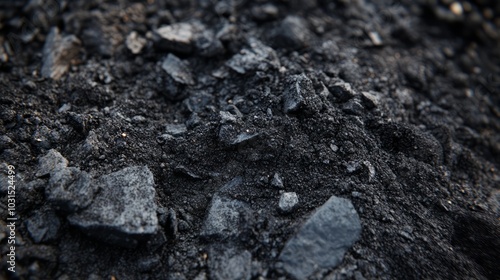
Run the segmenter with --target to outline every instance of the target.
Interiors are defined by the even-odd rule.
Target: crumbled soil
[[[25,279],[190,279],[210,277],[207,252],[219,243],[199,237],[213,195],[232,178],[241,177],[244,182],[233,196],[251,206],[255,217],[243,237],[230,241],[252,254],[251,279],[288,279],[278,256],[285,243],[314,210],[334,195],[351,200],[361,220],[362,234],[338,267],[317,272],[311,279],[500,279],[500,65],[500,1],[462,1],[458,11],[453,1],[304,1],[299,0],[253,1],[97,1],[21,1],[0,3],[0,150],[3,173],[13,164],[17,175],[16,207],[18,217],[16,274],[7,273],[7,230],[3,222],[1,267],[0,278]],[[45,199],[46,178],[37,178],[38,159],[52,149],[59,151],[73,165],[96,177],[131,166],[147,166],[154,174],[160,231],[133,249],[117,247],[88,236],[70,224],[57,212],[61,224],[54,239],[40,242],[33,240],[24,221],[51,207]],[[204,53],[197,45],[164,45],[154,30],[178,22],[201,24],[223,43]],[[53,63],[68,65],[59,79],[41,68],[48,56],[46,39],[55,26],[62,37],[74,35],[66,42],[73,51]],[[279,65],[271,59],[254,64],[260,53],[238,71],[227,62],[251,50],[253,37],[274,51]],[[283,110],[290,84],[302,73],[313,83],[299,110]],[[297,193],[300,205],[289,214],[278,211],[278,200],[282,191]],[[177,77],[166,72],[161,66],[170,52],[183,62]],[[141,50],[134,54],[125,41],[133,30],[144,40]],[[166,125],[186,123],[187,131],[166,137]],[[2,218],[7,216],[7,193],[2,189]],[[270,184],[276,172],[284,181],[281,189]],[[339,90],[338,83],[349,83],[353,92]],[[232,120],[226,123],[222,112],[230,112]],[[256,52],[270,50],[258,44]]]

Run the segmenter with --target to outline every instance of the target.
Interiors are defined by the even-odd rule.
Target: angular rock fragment
[[[233,246],[221,245],[215,245],[210,248],[208,266],[211,279],[241,280],[247,280],[251,279],[251,267],[252,265],[251,260],[252,258],[251,253],[246,250],[239,250]]]
[[[215,35],[212,31],[208,30],[204,30],[195,40],[195,44],[197,52],[202,56],[207,57],[213,57],[220,54],[223,54],[225,51],[224,47],[222,43]]]
[[[147,43],[146,39],[145,39],[139,35],[136,31],[133,31],[127,36],[126,41],[126,45],[128,49],[133,53],[131,54],[136,54],[140,53]]]
[[[272,179],[271,180],[271,186],[275,187],[280,189],[284,187],[283,181],[281,177],[278,173],[275,173]]]
[[[254,139],[260,134],[258,133],[248,133],[244,132],[237,135],[235,139],[231,142],[232,145],[236,145],[245,143],[249,142]]]
[[[363,104],[362,106],[361,103],[354,99],[352,99],[343,104],[342,109],[347,114],[360,116],[363,114],[364,110]]]
[[[183,134],[187,131],[187,128],[185,124],[167,124],[165,127],[165,132],[173,136],[179,136]]]
[[[50,174],[51,172],[66,168],[68,164],[68,160],[62,156],[59,152],[53,149],[50,149],[47,154],[39,159],[38,170],[36,173],[37,178],[38,177],[42,177]]]
[[[51,173],[51,176],[48,184],[45,190],[45,194],[48,201],[56,208],[68,213],[73,213],[87,207],[91,202],[96,191],[96,186],[92,184],[90,175],[84,171],[74,167],[70,167],[68,168],[63,168]]]
[[[286,113],[293,113],[304,109],[309,112],[314,112],[319,111],[322,105],[320,100],[315,94],[312,82],[304,73],[300,75],[294,75],[290,77],[287,82],[283,96],[283,111]]]
[[[240,235],[243,228],[245,228],[250,216],[251,210],[244,202],[216,195],[212,199],[212,200],[208,214],[203,226],[201,234],[204,237],[209,238],[224,239]]]
[[[294,192],[286,192],[282,194],[281,193],[278,206],[279,206],[279,210],[284,213],[289,213],[294,210],[297,206],[299,201],[298,202],[298,197],[296,193]]]
[[[155,37],[156,45],[160,48],[166,50],[182,53],[191,53],[193,50],[193,44],[195,37],[196,27],[192,24],[183,22],[161,27],[155,31]]]
[[[235,55],[228,61],[226,63],[227,66],[238,73],[243,74],[253,71],[265,71],[269,69],[279,69],[280,63],[277,55],[275,51],[258,40],[254,38],[249,38],[249,44],[250,48],[245,48],[239,53]]]
[[[289,240],[288,240],[279,257],[283,263],[285,271],[291,276],[296,279],[305,279],[320,269],[330,269],[340,264],[346,251],[360,238],[361,228],[360,220],[353,206],[349,200],[332,196],[327,202],[317,209],[313,215],[306,221],[295,235]]]
[[[345,102],[351,99],[356,96],[356,93],[352,87],[351,84],[344,82],[341,81],[336,83],[328,88],[333,96],[339,101],[341,102]]]
[[[296,16],[287,16],[280,24],[271,34],[271,39],[275,47],[291,49],[293,50],[303,48],[307,46],[312,37],[310,32],[304,19],[300,17]]]
[[[60,221],[56,214],[51,210],[47,210],[45,211],[41,210],[27,220],[26,221],[26,227],[31,237],[35,243],[46,242],[54,240],[57,236],[60,226]]]
[[[167,58],[162,62],[162,67],[175,81],[181,84],[189,85],[193,85],[195,82],[192,74],[187,64],[173,54],[168,54]]]
[[[125,247],[132,247],[136,245],[138,240],[154,234],[158,228],[158,220],[156,210],[154,182],[153,174],[146,166],[136,166],[122,169],[122,170],[103,176],[95,180],[95,184],[99,189],[99,193],[85,210],[67,217],[70,223],[82,229],[90,235],[109,243],[119,245]]]
[[[58,80],[67,72],[70,66],[71,62],[78,54],[81,43],[79,39],[74,35],[70,35],[63,37],[60,34],[58,28],[53,28],[50,32],[46,39],[43,51],[43,64],[41,70],[42,77]]]

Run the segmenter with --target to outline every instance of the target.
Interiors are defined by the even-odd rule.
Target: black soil
[[[251,253],[251,279],[289,279],[278,254],[308,216],[333,195],[351,200],[363,224],[361,238],[348,250],[340,266],[315,273],[313,279],[500,279],[500,1],[459,1],[460,11],[454,1],[305,1],[297,0],[255,1],[206,1],[52,1],[0,1],[0,165],[6,175],[10,164],[15,167],[17,224],[16,273],[7,272],[7,176],[2,177],[0,238],[2,254],[0,278],[29,279],[215,279],[208,252],[220,243],[199,236],[213,195],[236,176],[244,180],[232,197],[251,205],[254,215],[234,245]],[[36,242],[25,221],[45,211],[55,212],[45,198],[46,178],[36,178],[38,160],[52,148],[60,152],[72,165],[96,177],[131,166],[148,166],[154,176],[160,226],[157,234],[139,243],[134,249],[124,248],[90,237],[69,223],[60,212],[43,223],[61,222],[52,237]],[[182,46],[164,44],[155,29],[178,22],[202,25],[218,41],[205,50],[201,41]],[[73,36],[70,54],[55,62],[70,66],[58,77],[44,71],[42,65],[50,61],[46,39],[56,26],[61,36]],[[311,82],[296,109],[287,110],[288,92],[303,73]],[[193,80],[174,78],[161,66],[170,53],[182,60]],[[288,215],[278,211],[278,200],[282,191],[298,193],[299,206]],[[252,50],[265,52],[266,59],[243,62],[243,72],[231,66],[231,60]],[[145,44],[135,55],[127,45],[127,37],[134,30]],[[186,124],[187,130],[171,137],[166,127],[172,124]],[[272,179],[277,172],[283,180],[283,188],[273,186]],[[352,90],[345,89],[341,84],[348,83]]]

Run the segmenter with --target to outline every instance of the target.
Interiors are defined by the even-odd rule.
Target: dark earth
[[[1,279],[498,279],[500,274],[500,2],[492,0],[347,1],[305,0],[178,0],[120,1],[0,0],[0,205]],[[15,205],[9,207],[9,194]]]

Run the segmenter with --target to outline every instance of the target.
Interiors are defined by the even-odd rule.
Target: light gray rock
[[[70,66],[71,62],[78,54],[81,43],[77,37],[73,35],[62,37],[59,32],[59,28],[55,27],[50,32],[46,39],[43,51],[43,64],[41,70],[42,76],[46,78],[59,79],[67,72]]]
[[[47,154],[39,159],[38,170],[36,173],[37,178],[38,177],[42,177],[50,174],[51,172],[56,171],[60,169],[66,168],[68,164],[68,160],[62,156],[59,152],[53,149],[51,149]]]
[[[70,167],[57,170],[55,172],[51,172],[51,176],[48,184],[45,190],[46,199],[57,209],[59,209],[67,213],[73,213],[87,207],[91,202],[97,189],[95,184],[92,184],[90,175],[84,171],[74,167]]]
[[[297,194],[294,192],[286,192],[282,194],[281,194],[278,206],[279,206],[280,211],[284,213],[289,213],[293,211],[297,206],[299,201],[298,198]]]
[[[278,173],[275,173],[272,179],[271,180],[271,186],[276,187],[274,188],[282,189],[284,186],[283,181],[281,177]]]
[[[330,269],[335,267],[340,264],[346,251],[359,239],[361,231],[361,226],[359,217],[350,200],[332,196],[327,202],[317,209],[309,219],[304,223],[296,234],[287,242],[280,255],[279,259],[283,262],[283,266],[286,272],[295,279],[305,279],[314,273],[321,269]]]
[[[197,29],[195,25],[191,23],[182,22],[180,23],[175,23],[171,25],[162,26],[155,31],[155,41],[157,46],[162,49],[172,51],[183,53],[189,53],[193,51],[193,46]]]
[[[183,134],[187,131],[187,128],[185,124],[167,124],[165,127],[165,132],[173,136],[179,136]]]
[[[153,174],[146,166],[136,166],[134,167],[128,167],[116,172],[101,177],[95,180],[95,184],[99,189],[99,193],[94,199],[92,203],[84,210],[67,217],[70,223],[82,229],[90,235],[100,239],[105,242],[115,244],[126,247],[134,247],[138,240],[155,234],[158,228],[158,220],[156,210],[154,182]]]

